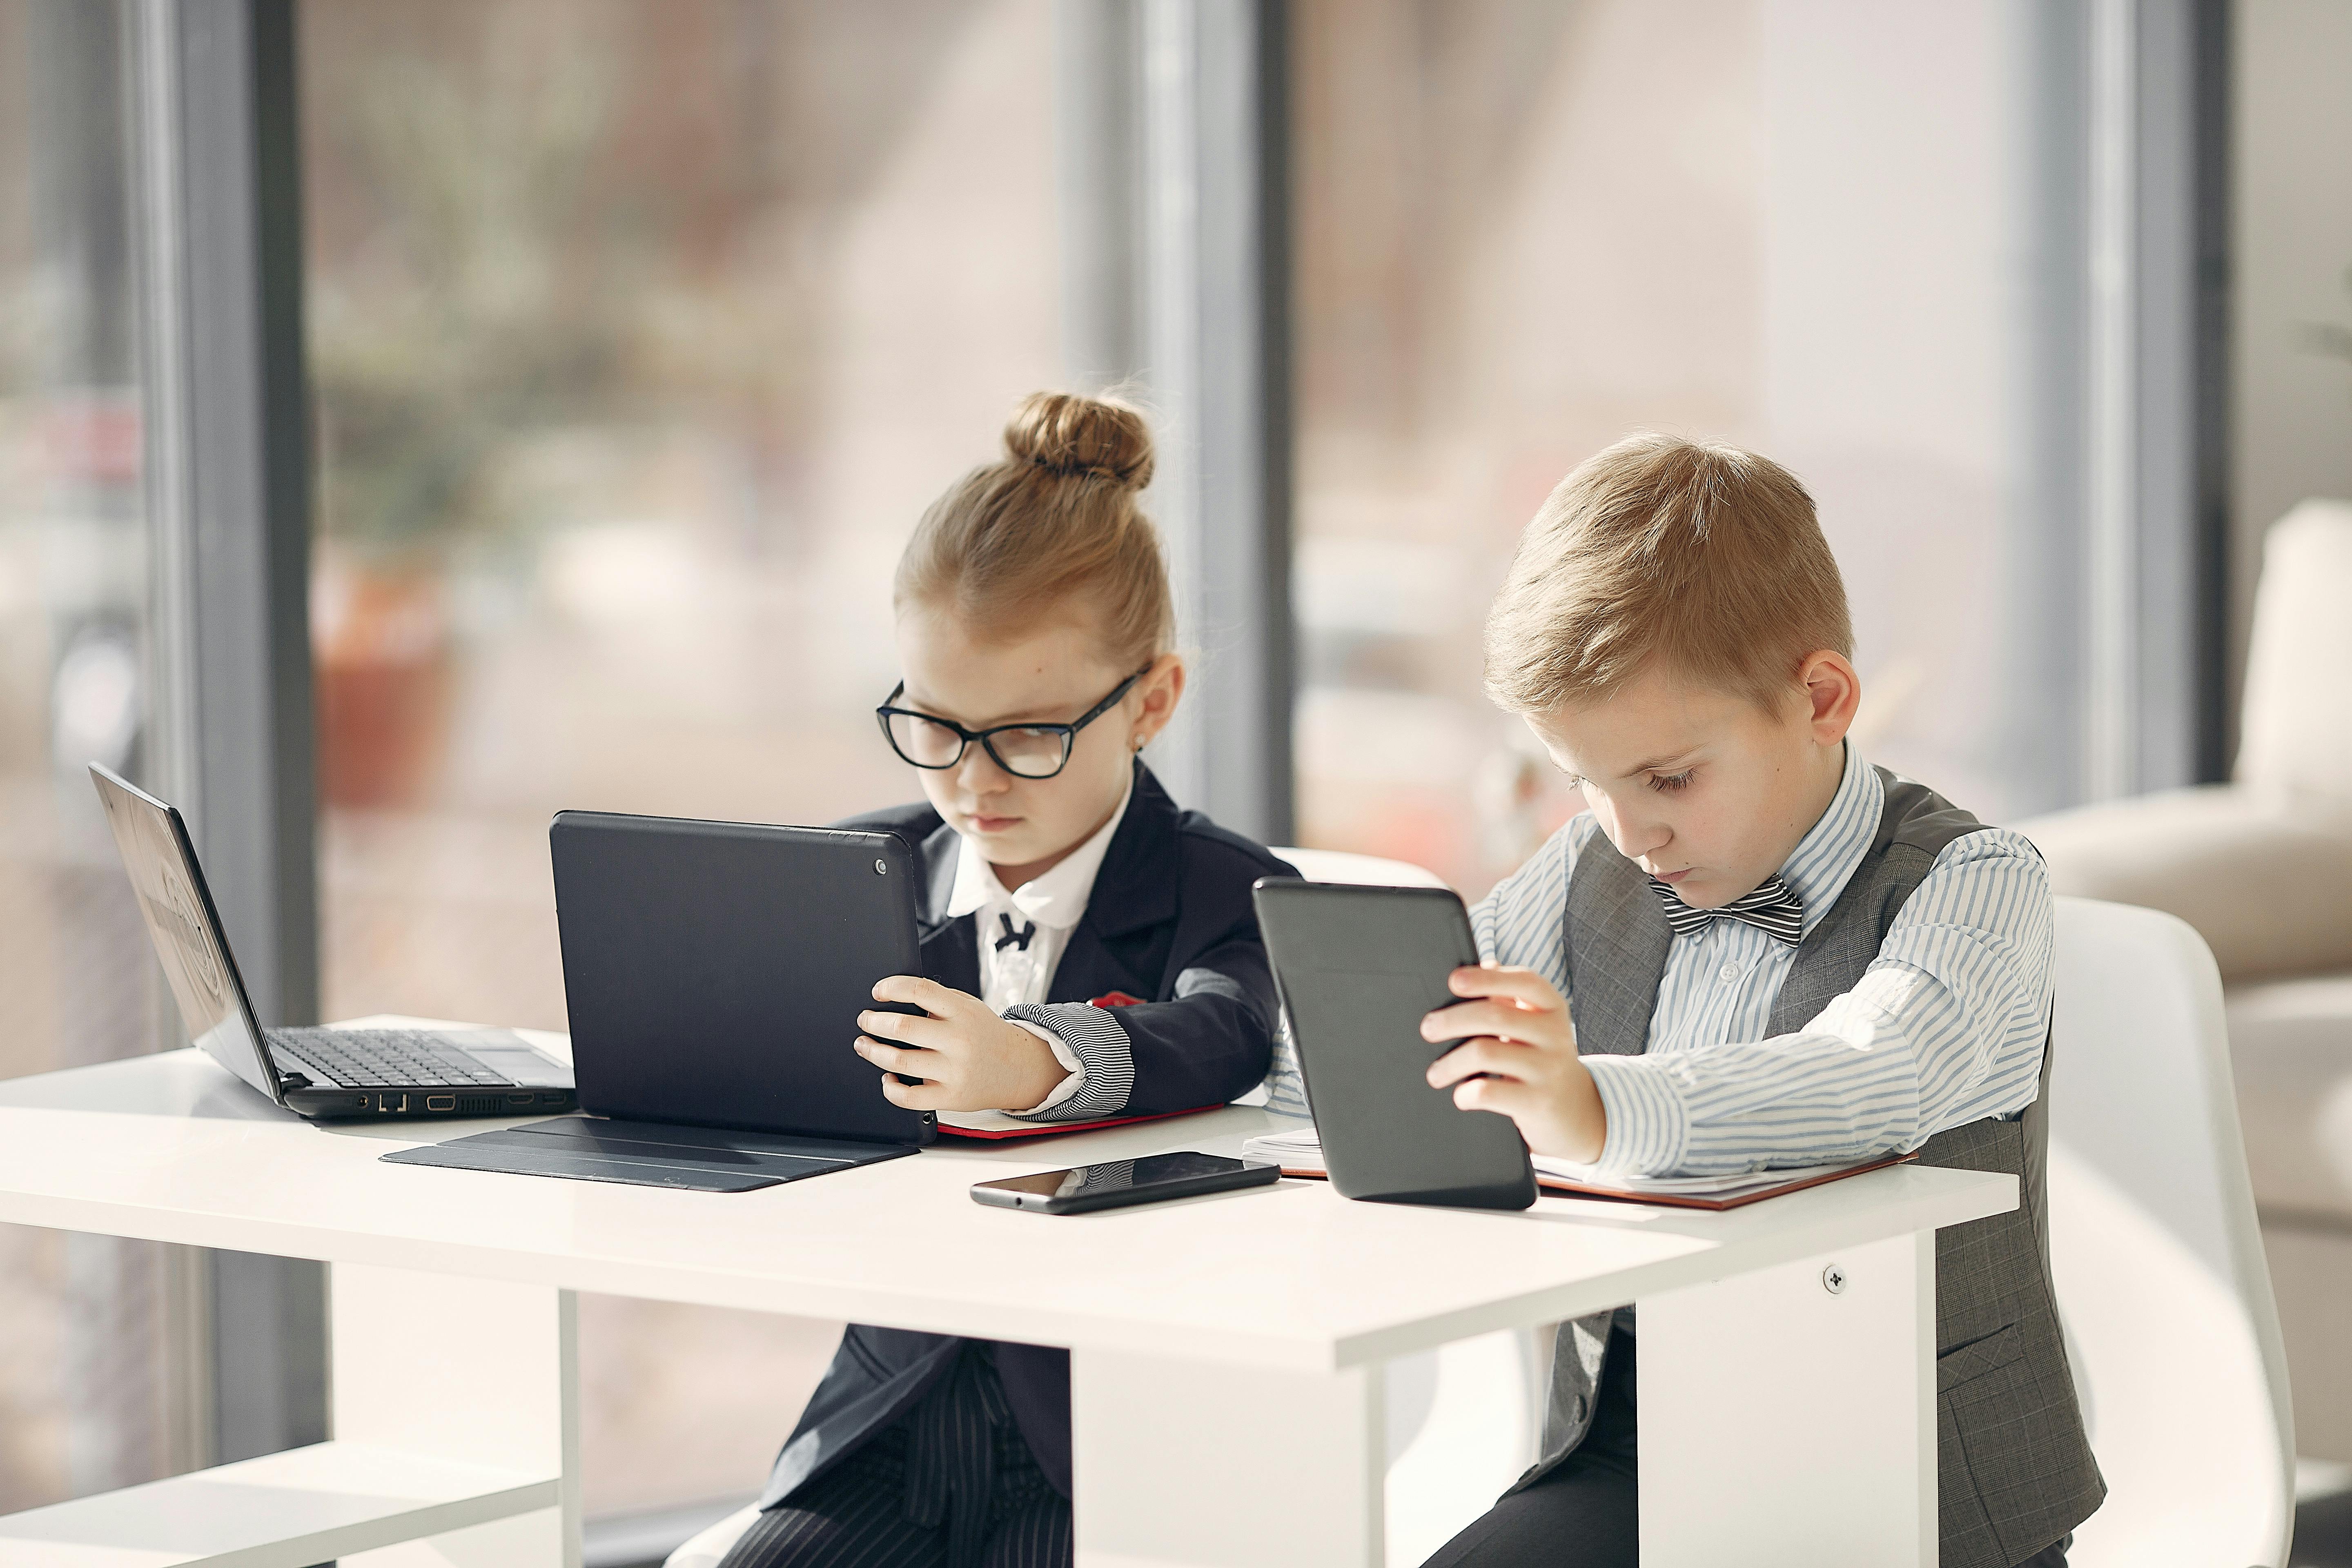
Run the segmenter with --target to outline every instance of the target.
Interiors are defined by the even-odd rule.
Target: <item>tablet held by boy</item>
[[[1948,1568],[2053,1568],[2105,1490],[2084,1436],[2047,1275],[2042,1182],[2054,919],[2048,879],[2032,844],[1863,759],[1846,739],[1861,697],[1843,585],[1805,489],[1772,461],[1727,447],[1643,435],[1605,450],[1564,479],[1530,524],[1487,624],[1486,685],[1498,706],[1521,715],[1588,805],[1472,913],[1484,964],[1452,976],[1462,1003],[1423,1021],[1433,1043],[1473,1034],[1430,1069],[1461,1106],[1510,1115],[1533,1150],[1641,1174],[1731,1173],[1916,1151],[1924,1163],[2018,1174],[2019,1209],[1937,1233],[1939,1560]],[[1633,1564],[1639,1554],[1635,1314],[1625,1308],[1561,1325],[1539,1460],[1497,1504],[1431,1560],[1433,1564]]]

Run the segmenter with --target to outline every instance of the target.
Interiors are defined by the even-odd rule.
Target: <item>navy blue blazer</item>
[[[1144,1001],[1110,1011],[1130,1044],[1135,1077],[1126,1110],[1139,1113],[1188,1109],[1231,1100],[1260,1083],[1268,1069],[1278,1003],[1249,892],[1258,877],[1298,874],[1263,847],[1177,805],[1139,759],[1128,810],[1108,848],[1082,919],[1071,933],[1049,989],[1048,1003],[1083,1003],[1118,990]],[[773,1507],[911,1408],[950,1364],[962,1340],[922,1332],[853,1325],[776,1461],[759,1506]],[[960,838],[929,805],[914,805],[850,819],[840,827],[895,832],[917,850],[922,868],[919,931],[925,973],[940,983],[977,994],[981,984],[972,918],[945,916],[960,851]],[[998,1342],[994,1356],[1009,1404],[1043,1472],[1066,1498],[1071,1489],[1068,1354],[1064,1349]]]

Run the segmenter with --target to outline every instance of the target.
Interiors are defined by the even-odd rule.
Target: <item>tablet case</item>
[[[1432,1089],[1425,1069],[1450,1047],[1423,1041],[1418,1026],[1425,1013],[1458,1001],[1446,985],[1451,969],[1479,962],[1467,917],[1459,898],[1446,889],[1363,887],[1266,878],[1254,884],[1255,909],[1286,1013],[1333,1186],[1346,1196],[1373,1201],[1510,1209],[1532,1205],[1538,1190],[1526,1145],[1508,1117],[1455,1108],[1449,1090]]]
[[[583,1110],[620,1120],[736,1128],[824,1139],[923,1145],[936,1135],[932,1115],[895,1106],[881,1094],[878,1070],[854,1051],[859,1011],[877,1007],[870,987],[887,974],[921,974],[913,855],[896,835],[565,811],[550,826],[562,965],[580,1103]]]
[[[742,1193],[915,1153],[914,1146],[809,1139],[752,1131],[572,1117],[478,1133],[383,1154],[382,1162],[721,1193]]]

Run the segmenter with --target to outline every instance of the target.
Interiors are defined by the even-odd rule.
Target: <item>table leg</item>
[[[1072,1353],[1076,1554],[1082,1568],[1380,1568],[1382,1559],[1384,1451],[1381,1368],[1356,1368],[1327,1374],[1295,1373],[1080,1350]]]
[[[573,1293],[545,1287],[465,1279],[340,1263],[331,1272],[332,1436],[562,1478],[560,1507],[366,1555],[367,1568],[579,1568],[581,1558],[575,1320]]]
[[[1882,1568],[1931,1568],[1937,1560],[1933,1236],[1925,1232],[1645,1299],[1639,1303],[1640,1515],[1644,1568],[1757,1568],[1850,1563]]]

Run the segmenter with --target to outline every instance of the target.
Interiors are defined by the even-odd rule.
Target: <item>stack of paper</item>
[[[1910,1156],[1890,1156],[1853,1164],[1823,1164],[1721,1175],[1650,1176],[1603,1171],[1592,1165],[1539,1155],[1531,1158],[1540,1188],[1548,1192],[1622,1198],[1685,1206],[1724,1209],[1896,1163]],[[1311,1123],[1252,1138],[1243,1144],[1243,1156],[1280,1163],[1286,1176],[1320,1178],[1328,1174],[1318,1131]]]

